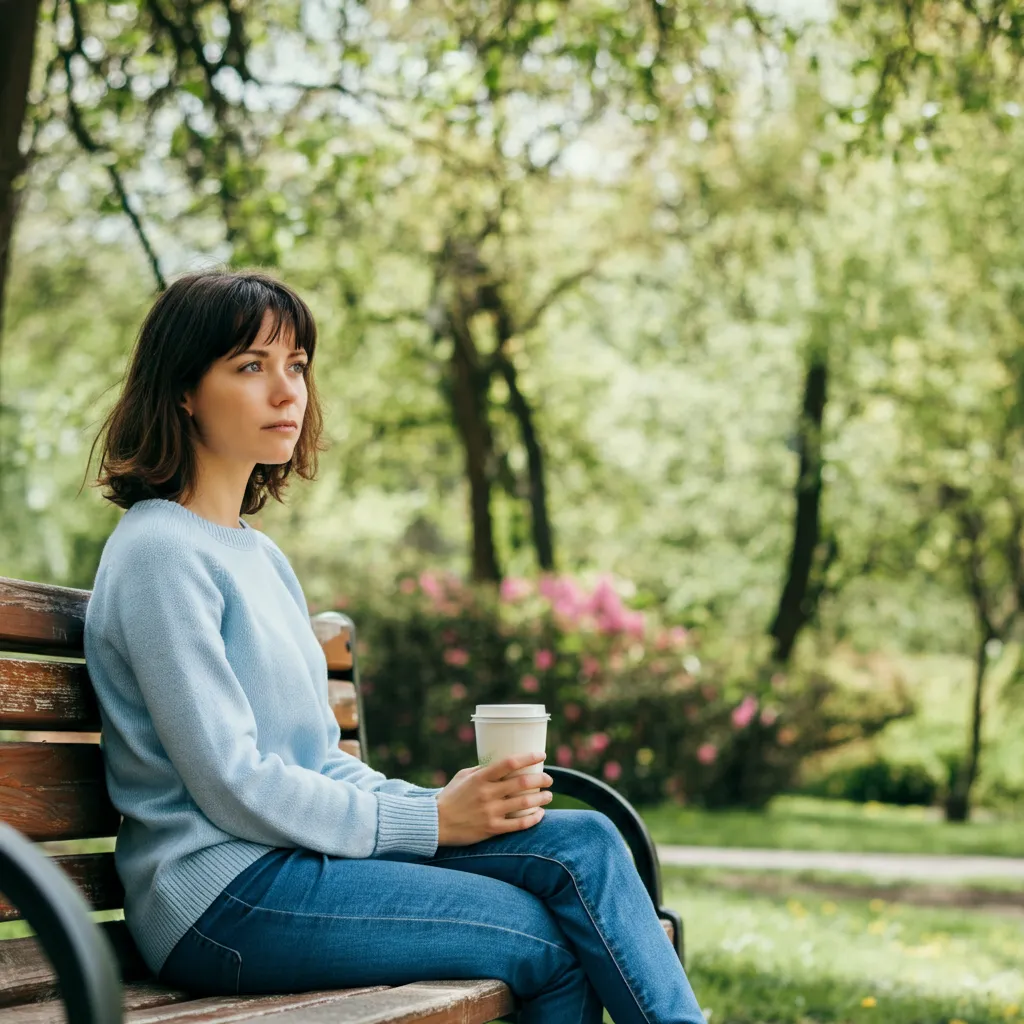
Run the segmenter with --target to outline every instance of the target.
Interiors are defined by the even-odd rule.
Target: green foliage
[[[943,785],[922,764],[896,764],[880,759],[837,771],[803,788],[807,794],[860,802],[877,802],[899,805],[933,805],[938,797]]]
[[[485,588],[468,588],[456,579],[425,572],[418,580],[407,576],[376,604],[356,599],[346,608],[358,622],[364,698],[372,764],[385,773],[440,786],[460,768],[476,763],[474,732],[469,718],[476,704],[501,702],[544,703],[552,714],[547,744],[549,763],[577,768],[607,780],[639,805],[655,804],[665,798],[717,807],[743,804],[759,807],[792,782],[802,758],[853,736],[875,732],[888,715],[866,701],[843,701],[834,684],[815,674],[801,682],[776,676],[761,695],[751,691],[748,676],[700,657],[697,638],[681,627],[665,627],[655,613],[628,610],[607,578],[588,589],[569,577],[543,577],[536,586],[523,579],[506,579],[500,596]]]

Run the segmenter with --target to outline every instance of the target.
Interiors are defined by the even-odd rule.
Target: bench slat
[[[101,750],[96,744],[64,743],[60,744],[0,742],[0,819],[35,841],[105,837],[117,833],[120,817],[107,796]]]
[[[254,1020],[274,1013],[274,1020],[281,1011],[293,1011],[302,1019],[304,1012],[313,1007],[335,1008],[348,999],[386,990],[382,987],[364,987],[304,993],[261,996],[207,997],[153,1010],[144,1010],[127,1014],[124,1024],[172,1024],[177,1021],[199,1024],[226,1024],[230,1022]],[[335,1020],[345,1019],[339,1015]]]
[[[298,1009],[337,1001],[343,998],[380,990],[372,987],[265,997],[225,997],[197,999],[187,993],[162,987],[157,982],[143,982],[124,986],[122,1002],[126,1024],[159,1024],[164,1022],[235,1021],[241,1016],[250,1019],[265,1008],[267,1013],[275,1013],[285,1009]],[[62,1024],[66,1019],[63,1004],[49,1000],[6,1009],[2,1017],[4,1024]]]
[[[92,910],[113,910],[122,908],[124,904],[124,891],[116,871],[113,853],[98,853],[60,856],[51,859],[66,872],[85,897]],[[0,891],[0,922],[22,919],[22,914],[8,902]]]
[[[47,585],[0,577],[0,650],[16,653],[69,654],[82,657],[85,612],[90,595],[89,591]]]
[[[193,998],[187,993],[167,988],[155,982],[143,982],[123,986],[122,1005],[127,1015],[132,1011],[181,1004],[187,1005]],[[63,1003],[58,1000],[46,1000],[4,1009],[2,1016],[3,1024],[62,1024],[67,1020]]]
[[[100,730],[100,714],[98,704],[84,662],[45,662],[11,658],[0,658],[0,729],[13,730],[46,729],[91,732]]]
[[[496,980],[418,982],[363,995],[353,996],[336,1005],[322,1005],[308,1009],[286,1011],[275,1016],[274,1024],[408,1024],[415,1021],[421,1024],[485,1024],[513,1012],[515,1008],[512,993],[503,982]],[[233,1020],[245,1020],[253,1018],[237,1017]]]
[[[354,660],[350,641],[350,630],[343,629],[337,633],[321,643],[327,662],[328,670],[332,672],[345,672],[352,669]]]
[[[0,941],[0,1008],[42,1000],[60,998],[54,973],[37,940],[32,937]],[[97,924],[112,944],[120,968],[123,981],[129,983],[151,979],[150,973],[137,950],[124,922],[115,921]]]
[[[328,699],[340,728],[343,732],[354,731],[358,728],[358,706],[355,687],[352,682],[329,679],[328,684]]]

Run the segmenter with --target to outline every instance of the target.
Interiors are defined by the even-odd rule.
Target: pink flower
[[[449,719],[444,716],[439,716],[434,719],[433,724],[434,731],[438,733],[443,733],[448,731],[450,724]]]
[[[563,767],[567,767],[571,765],[574,759],[572,749],[566,745],[559,745],[556,749],[555,757],[557,764]]]
[[[467,695],[467,689],[462,683],[456,683],[451,686],[450,693],[452,699],[459,700],[464,699]]]
[[[539,649],[535,655],[535,664],[538,670],[545,671],[551,668],[555,660],[553,653],[547,649]]]
[[[446,629],[441,632],[441,638],[444,643],[448,645],[451,645],[457,642],[458,638],[458,632],[453,629]]]
[[[574,722],[580,718],[581,710],[578,704],[569,702],[563,707],[563,714],[567,721]]]
[[[697,749],[697,758],[700,763],[706,765],[713,764],[717,757],[718,749],[713,743],[704,743]]]
[[[472,742],[475,738],[475,731],[473,725],[465,725],[460,726],[457,733],[459,740],[465,743]]]
[[[581,661],[581,672],[584,677],[589,678],[598,674],[601,669],[601,663],[599,659],[589,655],[584,655]]]
[[[402,593],[408,595],[415,593],[417,586],[416,580],[410,577],[403,578],[399,584],[399,588]]]
[[[446,664],[457,667],[462,667],[468,664],[470,658],[468,652],[460,648],[450,648],[444,652],[443,657]]]
[[[620,778],[622,774],[622,769],[620,764],[616,761],[608,761],[603,768],[603,774],[606,780],[610,782],[614,782]]]
[[[419,585],[423,592],[436,601],[444,595],[443,586],[434,574],[424,571],[419,578]]]
[[[603,732],[593,734],[590,738],[589,743],[592,750],[597,753],[601,753],[609,746],[610,740],[607,734]]]
[[[778,712],[773,708],[765,708],[762,712],[760,718],[761,723],[766,726],[771,726],[778,718]]]
[[[531,595],[533,591],[532,584],[527,580],[519,578],[508,577],[502,580],[500,587],[500,596],[502,600],[508,603],[515,603]]]
[[[447,779],[447,774],[442,770],[438,770],[433,773],[432,780],[435,787],[442,787],[446,785]]]
[[[755,716],[758,708],[758,701],[753,697],[748,694],[743,700],[733,711],[731,716],[733,724],[736,729],[742,729],[747,727]]]
[[[520,684],[523,691],[534,693],[539,691],[540,685],[536,677],[532,675],[525,675],[521,680]]]

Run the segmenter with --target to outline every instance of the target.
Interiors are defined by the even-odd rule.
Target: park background
[[[356,620],[373,766],[433,786],[475,759],[469,715],[477,701],[545,701],[553,712],[549,757],[602,778],[632,799],[662,845],[1006,856],[1006,878],[888,881],[865,875],[666,868],[667,903],[684,913],[691,978],[711,1021],[1016,1021],[1024,1017],[1024,882],[1009,869],[1024,853],[1024,454],[1024,96],[1019,82],[1024,6],[1014,0],[811,2],[344,0],[45,0],[5,5],[0,67],[0,575],[87,588],[118,513],[91,484],[90,446],[115,397],[138,326],[157,293],[180,272],[214,266],[262,266],[300,290],[321,330],[313,369],[327,415],[319,475],[250,519],[287,552],[314,611],[341,608]]]

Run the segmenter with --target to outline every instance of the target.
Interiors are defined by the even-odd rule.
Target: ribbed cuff
[[[436,853],[438,842],[438,812],[436,800],[377,793],[378,821],[377,840],[373,855],[379,855],[392,852],[405,852],[431,857]]]

